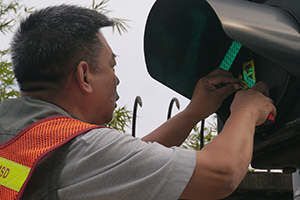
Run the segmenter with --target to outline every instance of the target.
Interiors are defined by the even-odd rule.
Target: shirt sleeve
[[[108,128],[102,128],[93,130],[83,135],[77,137],[70,146],[62,172],[60,179],[61,186],[58,192],[59,199],[83,199],[87,200],[92,199],[97,199],[114,200],[118,199],[143,200],[160,199],[169,200],[178,199],[193,174],[196,163],[196,152],[192,150],[181,149],[177,147],[167,148],[157,143],[147,143],[131,136]]]

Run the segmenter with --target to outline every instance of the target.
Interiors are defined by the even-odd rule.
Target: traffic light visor
[[[220,48],[220,44],[222,44],[227,37],[224,32],[218,18],[209,4],[205,1],[182,1],[165,0],[161,1],[157,1],[152,9],[148,19],[145,34],[144,46],[145,50],[145,58],[149,74],[155,79],[190,99],[195,85],[199,78],[204,76],[217,67],[220,63],[216,62],[216,57],[221,56],[217,59],[222,60],[223,55],[227,51],[230,44],[224,44],[224,49]],[[224,51],[221,53],[218,51]]]
[[[292,14],[285,10],[278,7],[238,0],[168,0],[158,0],[154,5],[148,17],[145,31],[144,44],[145,60],[149,74],[155,79],[190,99],[197,80],[224,63],[224,59],[228,59],[227,66],[224,67],[230,68],[236,57],[239,52],[241,46],[236,49],[232,48],[234,40],[238,44],[249,49],[272,62],[297,77],[300,77],[300,27],[298,21]]]

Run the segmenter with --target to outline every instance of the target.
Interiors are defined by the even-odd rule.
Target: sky
[[[185,108],[189,101],[188,99],[166,87],[152,78],[148,73],[145,63],[144,56],[143,45],[144,31],[146,20],[152,6],[155,2],[155,0],[110,0],[107,4],[107,9],[113,11],[107,16],[130,20],[126,23],[130,26],[127,33],[123,33],[121,35],[116,31],[113,33],[111,28],[107,28],[103,29],[103,33],[111,47],[113,51],[117,56],[116,74],[120,80],[120,83],[117,89],[120,97],[117,103],[119,107],[125,106],[128,110],[133,111],[134,101],[136,96],[140,96],[142,100],[142,107],[138,107],[137,111],[136,128],[136,137],[142,137],[156,128],[167,120],[167,114],[169,105],[172,98],[176,97],[179,101],[181,111]],[[20,3],[24,4],[28,7],[34,7],[34,10],[50,6],[62,4],[62,3],[89,7],[93,1],[91,0],[49,0],[45,1],[37,0],[20,0]],[[8,33],[5,38],[1,38],[1,49],[7,46],[11,37]],[[172,113],[172,117],[179,112],[174,103]],[[100,0],[95,0],[96,4],[102,1]],[[127,129],[127,132],[131,133],[131,129]]]

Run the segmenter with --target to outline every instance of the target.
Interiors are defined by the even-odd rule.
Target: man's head
[[[49,7],[33,13],[26,19],[22,21],[19,29],[16,33],[11,44],[12,63],[14,68],[15,75],[20,86],[23,95],[30,96],[53,103],[70,113],[90,123],[99,124],[103,124],[111,120],[118,96],[116,90],[119,80],[115,74],[114,67],[116,65],[115,56],[104,37],[99,31],[100,28],[114,25],[107,17],[94,10],[74,6],[62,5],[60,6]]]
[[[19,84],[21,91],[30,91],[43,90],[45,85],[51,83],[60,83],[74,70],[80,61],[86,61],[93,68],[98,61],[98,56],[100,51],[101,43],[97,34],[100,28],[107,26],[111,26],[114,24],[107,17],[94,10],[68,5],[61,5],[46,8],[35,12],[21,22],[19,29],[15,34],[11,46],[12,63],[14,68],[15,76]]]

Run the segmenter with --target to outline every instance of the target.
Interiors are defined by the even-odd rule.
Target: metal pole
[[[300,173],[298,169],[296,172],[292,174],[293,188],[293,194],[294,198],[292,199],[296,200],[300,200],[300,176],[299,172]]]
[[[135,137],[136,125],[136,120],[137,106],[140,105],[138,106],[142,107],[142,101],[140,96],[137,96],[135,99],[134,107],[133,116],[132,131],[132,136]]]
[[[204,146],[204,130],[205,120],[204,118],[201,122],[201,126],[200,137],[200,151]]]
[[[174,102],[176,103],[176,107],[179,109],[180,109],[180,105],[179,101],[175,96],[173,99],[172,97],[171,103],[170,101],[168,112],[167,119],[170,119],[173,106]]]

